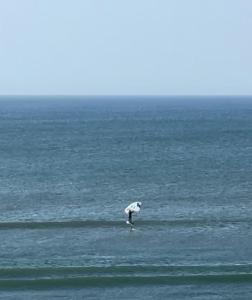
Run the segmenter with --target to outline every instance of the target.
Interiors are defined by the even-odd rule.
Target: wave
[[[246,264],[242,265],[210,265],[188,266],[156,266],[151,265],[143,266],[139,265],[133,266],[84,267],[56,267],[24,268],[8,268],[0,269],[0,289],[19,288],[28,288],[32,289],[47,288],[56,288],[65,287],[63,288],[94,286],[99,287],[125,285],[142,285],[151,284],[155,285],[162,284],[200,284],[223,283],[252,283],[252,264]]]
[[[128,265],[106,266],[63,266],[41,267],[9,267],[0,268],[0,279],[4,276],[27,276],[35,274],[39,276],[41,275],[68,274],[87,274],[85,275],[94,274],[109,274],[114,273],[118,274],[125,273],[129,274],[134,273],[177,273],[189,273],[191,274],[215,272],[227,272],[231,273],[238,272],[243,272],[252,273],[252,264],[246,263],[248,264],[232,264],[192,265]]]
[[[167,275],[155,276],[117,276],[83,277],[67,278],[33,279],[11,280],[13,279],[0,280],[0,289],[20,288],[24,289],[59,288],[84,287],[102,287],[124,285],[160,285],[164,284],[169,285],[175,284],[179,285],[190,284],[201,284],[226,283],[224,284],[233,283],[252,283],[252,274],[220,274],[214,275],[196,275],[174,276]]]
[[[209,275],[196,275],[172,276],[168,275],[152,276],[98,276],[62,278],[43,278],[14,280],[12,279],[0,280],[0,289],[13,289],[17,288],[24,289],[49,289],[53,288],[94,287],[122,286],[157,285],[163,285],[161,284],[169,285],[208,284],[219,283],[217,284],[226,283],[224,284],[233,283],[252,283],[252,274],[211,274]]]
[[[62,228],[70,228],[93,227],[125,227],[125,220],[64,220],[62,221],[27,221],[5,222],[0,222],[0,229],[39,229]],[[235,225],[244,224],[252,224],[252,218],[232,219],[233,218],[225,219],[213,219],[204,218],[200,219],[185,219],[163,220],[136,220],[135,223],[138,226],[191,226],[195,227],[200,226],[215,226]]]

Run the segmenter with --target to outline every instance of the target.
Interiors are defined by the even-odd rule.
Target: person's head
[[[140,208],[142,204],[141,202],[137,202],[137,206]]]

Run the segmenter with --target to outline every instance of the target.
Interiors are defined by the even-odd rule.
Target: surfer
[[[138,203],[135,203],[137,208],[134,208],[134,206],[130,208],[127,210],[128,216],[128,225],[129,223],[132,227],[134,224],[132,220],[132,215],[134,212],[138,212],[140,210],[141,206],[141,202],[136,202]]]
[[[125,222],[131,226],[131,230],[135,230],[133,228],[134,224],[132,220],[132,214],[134,213],[138,213],[140,211],[141,205],[143,203],[139,202],[135,202],[131,203],[128,207],[126,207],[124,211],[125,211],[125,212],[128,216],[128,220]]]

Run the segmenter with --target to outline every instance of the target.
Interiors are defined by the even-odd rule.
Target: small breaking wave
[[[3,229],[42,229],[65,228],[76,228],[89,227],[93,228],[102,227],[120,227],[125,226],[125,220],[64,220],[60,221],[27,221],[5,222],[0,222],[0,230]],[[163,220],[136,220],[135,224],[138,226],[168,226],[172,227],[177,226],[189,226],[193,227],[212,226],[214,227],[219,226],[233,225],[246,224],[252,224],[252,218],[234,219],[205,219],[185,219]]]
[[[125,286],[130,285],[158,285],[164,284],[168,285],[199,284],[223,283],[227,284],[232,283],[252,283],[252,264],[245,265],[210,265],[188,266],[165,266],[147,265],[95,267],[45,267],[23,268],[8,268],[0,269],[0,289],[11,289],[18,288],[35,289],[50,288],[92,287],[116,286],[121,285]]]

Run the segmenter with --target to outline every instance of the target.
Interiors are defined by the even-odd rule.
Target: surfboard
[[[142,203],[140,202],[134,202],[132,203],[128,206],[124,210],[127,215],[129,212],[130,211],[138,213],[140,210]]]

